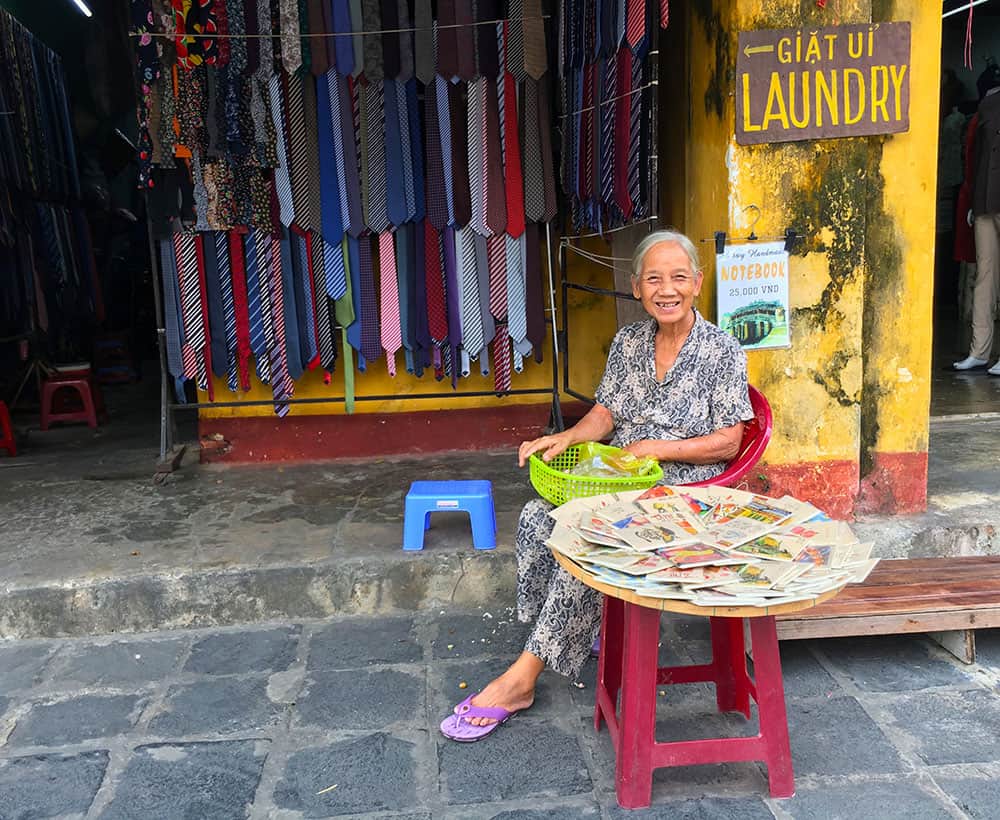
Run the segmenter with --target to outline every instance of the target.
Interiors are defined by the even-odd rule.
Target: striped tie
[[[631,68],[632,72],[631,85],[632,92],[629,119],[629,137],[627,171],[627,184],[630,203],[630,212],[640,206],[639,154],[641,137],[640,132],[642,116],[642,95],[639,91],[642,85],[642,75],[643,61],[639,59],[633,59]],[[625,213],[627,219],[631,213]]]
[[[524,46],[523,19],[524,12],[523,5],[523,0],[508,0],[506,58],[508,69],[517,81],[521,81],[527,77],[524,64],[525,56]]]
[[[634,51],[643,39],[645,35],[645,28],[646,0],[627,0],[626,40],[630,48]]]
[[[236,317],[234,304],[229,251],[228,235],[222,231],[214,233],[214,237],[218,267],[218,276],[222,300],[226,345],[226,365],[227,383],[231,392],[238,392],[239,382],[237,360],[237,346]]]
[[[311,78],[296,74],[287,76],[287,105],[288,151],[295,216],[295,223],[304,230],[310,230],[316,227],[310,194],[312,179],[309,160],[310,154],[307,138],[303,82],[312,82]]]
[[[669,0],[659,0],[660,20],[660,24],[661,28],[667,28],[669,24]]]
[[[499,234],[488,239],[486,243],[489,275],[489,306],[491,314],[499,321],[503,321],[507,315],[508,309],[506,259],[506,238],[504,234]]]
[[[210,401],[214,400],[213,389],[213,381],[208,377],[212,366],[210,346],[208,346],[209,332],[203,239],[201,234],[194,234],[195,262],[194,266],[196,273],[194,277],[196,285],[200,319],[197,326],[197,337],[191,337],[197,341],[192,346],[199,352],[197,376],[196,382],[199,388],[208,392]]]
[[[270,274],[267,278],[269,303],[271,307],[271,316],[275,334],[274,345],[270,348],[269,359],[272,378],[271,386],[274,399],[274,411],[281,418],[289,413],[289,406],[285,401],[291,397],[294,391],[294,383],[288,371],[281,263],[281,241],[276,237],[270,237],[270,257],[273,263],[270,267]]]
[[[378,236],[380,269],[379,274],[380,285],[381,329],[380,337],[382,349],[386,352],[387,370],[391,376],[396,376],[395,354],[402,345],[399,298],[396,266],[392,232],[384,231]]]
[[[466,356],[472,358],[477,357],[484,344],[484,330],[482,322],[482,307],[480,303],[479,282],[476,255],[476,234],[470,226],[457,229],[455,236],[455,244],[457,263],[460,279],[460,313],[462,333],[462,346]],[[469,372],[463,361],[463,376],[468,376]]]
[[[448,156],[448,166],[450,171],[450,144],[447,153],[443,150],[442,142],[441,119],[439,119],[437,86],[435,81],[435,90],[425,89],[426,141],[427,162],[426,167],[425,209],[427,220],[439,231],[450,223],[450,213],[446,188],[449,184],[449,175],[445,172],[444,159]]]
[[[182,348],[182,356],[184,375],[188,380],[197,378],[201,347],[204,343],[201,312],[201,304],[196,267],[195,234],[177,232],[174,236],[175,255],[180,287],[180,299],[182,323],[185,341]]]
[[[263,254],[259,252],[259,246],[270,246],[270,239],[263,233],[257,230],[252,230],[248,233],[246,244],[247,305],[248,309],[250,350],[254,354],[258,379],[265,384],[270,383],[270,373],[268,357],[269,343],[264,330],[265,317],[270,323],[270,308],[267,300],[267,270],[264,266]]]
[[[280,204],[280,223],[286,227],[291,225],[295,218],[292,194],[289,157],[286,147],[285,138],[285,130],[282,113],[281,81],[278,75],[274,73],[269,80],[269,96],[279,165],[274,169],[275,190]]]
[[[526,297],[524,273],[525,238],[523,234],[517,238],[506,236],[506,274],[508,305],[508,331],[515,349],[514,371],[521,372],[520,356],[531,354],[532,346],[527,339]]]
[[[511,389],[511,343],[506,325],[499,325],[497,329],[493,342],[494,372],[494,390],[499,393],[506,392]]]
[[[632,204],[629,196],[628,177],[629,150],[626,149],[630,135],[631,102],[632,54],[628,48],[622,48],[618,53],[616,86],[618,91],[616,104],[615,123],[615,140],[620,150],[615,151],[614,176],[614,199],[620,213],[627,220],[632,210]]]
[[[336,351],[333,336],[329,299],[323,288],[317,289],[315,279],[319,272],[325,270],[325,253],[333,250],[332,246],[325,245],[324,240],[314,231],[308,240],[312,256],[312,265],[310,269],[310,294],[315,307],[315,318],[320,364],[325,371],[332,372],[336,362]]]
[[[368,195],[365,204],[365,222],[374,233],[382,233],[389,226],[386,199],[386,168],[384,131],[383,88],[381,81],[367,85],[362,92],[362,115],[367,131],[367,185]]]
[[[485,192],[486,161],[484,147],[485,109],[485,92],[487,81],[484,76],[468,85],[467,132],[469,183],[471,203],[471,218],[470,227],[481,235],[487,235]]]
[[[409,153],[408,144],[404,144],[403,136],[400,131],[401,121],[399,106],[401,95],[403,103],[403,117],[406,117],[405,106],[405,94],[400,94],[404,89],[402,85],[392,80],[385,80],[384,85],[384,130],[386,198],[387,216],[389,223],[397,228],[407,221],[407,205],[405,192],[403,155]],[[396,0],[388,0],[394,4]]]
[[[601,149],[600,164],[600,200],[608,206],[614,201],[614,158],[615,154],[614,123],[615,99],[617,92],[617,72],[616,63],[613,57],[608,57],[604,65],[603,90],[603,100],[600,112],[601,134],[600,145]]]

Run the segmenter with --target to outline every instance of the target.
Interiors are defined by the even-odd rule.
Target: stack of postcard
[[[705,488],[657,486],[652,489],[571,500],[549,513],[556,523],[547,545],[579,565],[599,581],[649,597],[682,600],[705,606],[770,606],[811,599],[842,586],[863,581],[878,561],[871,558],[872,543],[859,543],[846,524],[832,520],[814,506],[788,496],[776,499],[724,487]]]

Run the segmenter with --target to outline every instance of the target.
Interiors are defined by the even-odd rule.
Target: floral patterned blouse
[[[623,447],[640,440],[676,440],[702,436],[753,418],[754,414],[749,400],[746,355],[736,340],[706,320],[695,310],[695,322],[674,363],[659,383],[656,378],[654,342],[657,326],[653,319],[630,324],[620,329],[613,340],[605,372],[596,392],[596,402],[611,411],[615,427],[613,445]],[[707,464],[663,462],[664,483],[675,484],[706,480],[722,472],[726,462]]]

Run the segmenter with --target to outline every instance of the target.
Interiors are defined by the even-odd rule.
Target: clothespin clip
[[[721,255],[725,252],[726,236],[726,231],[716,231],[714,235],[715,251],[717,255]]]
[[[799,237],[796,231],[789,227],[785,232],[785,241],[784,250],[790,254],[793,250],[795,245]]]

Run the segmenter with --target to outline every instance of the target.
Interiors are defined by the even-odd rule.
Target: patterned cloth
[[[588,657],[590,649],[598,633],[602,610],[602,595],[575,578],[557,564],[545,542],[555,525],[548,514],[553,505],[541,499],[534,499],[525,505],[520,515],[516,539],[517,573],[517,600],[518,620],[525,623],[536,620],[524,649],[542,659],[548,667],[560,674],[576,679]]]
[[[675,440],[702,436],[753,417],[747,386],[746,356],[736,340],[702,318],[695,310],[695,323],[673,366],[660,382],[656,382],[654,340],[657,324],[651,319],[622,327],[612,343],[607,368],[596,395],[597,402],[611,411],[615,424],[614,446],[624,446],[643,439]],[[548,514],[553,505],[536,498],[522,508],[516,537],[518,618],[522,622],[536,621],[524,648],[561,675],[577,678],[599,629],[602,607],[601,594],[570,575],[556,563],[545,543],[555,524]],[[708,479],[723,471],[725,463],[702,465],[665,462],[663,483],[684,483]]]
[[[651,319],[631,324],[620,329],[612,343],[605,373],[595,395],[596,401],[611,412],[615,427],[614,446],[624,447],[640,440],[677,440],[702,436],[753,418],[754,414],[749,401],[746,356],[736,339],[705,320],[695,309],[695,323],[676,360],[661,382],[656,381],[654,345],[657,323]],[[698,464],[671,462],[663,464],[663,484],[688,483],[710,479],[724,470],[726,463]]]

